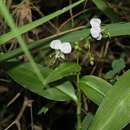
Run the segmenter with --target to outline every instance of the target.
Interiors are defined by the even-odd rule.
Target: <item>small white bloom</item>
[[[65,53],[63,54],[67,54],[71,53],[72,49],[71,44],[68,42],[63,42],[61,45],[61,49],[60,47],[61,52]]]
[[[100,27],[101,23],[101,20],[98,18],[92,18],[90,21],[90,25],[93,27]]]
[[[98,32],[101,33],[101,27],[100,26],[98,27],[91,27],[91,28],[94,32]]]
[[[100,36],[101,30],[100,28],[91,28],[90,30],[92,37],[96,39]]]
[[[70,43],[68,42],[63,42],[63,43],[59,40],[53,40],[50,44],[50,46],[52,49],[59,50],[64,54],[68,54],[71,53],[72,48]]]
[[[50,43],[50,47],[53,49],[59,50],[61,47],[61,41],[59,40],[54,40]]]
[[[101,20],[98,18],[92,18],[90,21],[91,26],[92,26],[90,30],[90,32],[93,38],[98,39],[96,40],[101,40],[102,36],[101,31]]]

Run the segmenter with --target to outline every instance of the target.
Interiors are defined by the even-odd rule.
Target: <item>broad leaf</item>
[[[46,84],[56,81],[63,78],[67,76],[74,75],[78,72],[80,72],[81,68],[80,65],[76,64],[73,64],[65,63],[60,65],[56,68],[54,69],[56,70],[54,70],[49,74],[45,80]]]
[[[115,75],[114,71],[112,70],[109,71],[104,75],[105,79],[112,79]]]
[[[46,90],[42,90],[42,96],[51,100],[57,101],[61,101],[74,100],[76,102],[77,102],[77,98],[75,93],[74,90],[74,89],[71,83],[70,82],[66,82],[62,84],[57,86],[53,86],[53,88],[51,85],[51,88],[47,88]]]
[[[125,67],[126,66],[123,58],[121,58],[114,60],[112,63],[112,70],[109,71],[105,74],[105,78],[108,79],[112,79],[115,75],[120,73]]]
[[[84,77],[80,79],[80,88],[88,98],[94,102],[95,104],[100,105],[100,104],[105,96],[106,96],[106,94],[109,90],[111,88],[111,84],[110,84],[106,81],[98,77],[94,76],[90,76],[92,75],[88,76],[84,76]]]
[[[77,102],[77,97],[75,93],[75,91],[71,83],[69,82],[65,82],[64,85],[57,86],[56,88],[63,93],[72,99],[76,102]]]
[[[89,129],[90,130],[120,130],[124,128],[129,122],[130,124],[130,69],[128,72],[124,73],[124,75],[120,77],[118,81],[115,84],[110,90],[105,97],[100,105],[95,117],[94,118],[92,123]]]
[[[120,73],[125,67],[125,63],[123,58],[119,58],[121,59],[117,59],[112,62],[112,67],[114,72],[116,73]]]
[[[31,91],[39,95],[51,100],[60,101],[72,100],[72,98],[75,102],[77,98],[76,97],[73,86],[72,85],[70,82],[66,82],[57,86],[50,86],[52,87],[47,86],[43,86],[43,85],[39,80],[32,69],[31,70],[30,64],[23,64],[18,66],[14,68],[13,68],[8,71],[9,76],[17,82],[17,83]],[[51,73],[51,69],[50,71],[46,66],[45,68],[39,65],[38,64],[39,69],[40,69],[43,76],[44,77],[45,77],[49,74],[47,73]],[[46,89],[44,89],[42,88],[46,87]]]

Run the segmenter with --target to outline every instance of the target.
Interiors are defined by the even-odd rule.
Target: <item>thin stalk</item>
[[[72,29],[74,27],[74,23],[73,12],[72,8],[71,7],[70,12],[71,19]],[[72,5],[72,0],[69,0],[69,4]]]
[[[81,130],[81,94],[79,86],[79,79],[80,73],[77,73],[77,84],[76,82],[77,86],[77,113],[76,111],[77,115],[77,125],[76,130]],[[79,64],[79,51],[77,54],[77,64]]]

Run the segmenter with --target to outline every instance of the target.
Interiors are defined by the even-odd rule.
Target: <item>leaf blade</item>
[[[92,0],[95,5],[96,5],[98,9],[102,11],[102,12],[114,22],[116,21],[120,21],[120,19],[118,15],[114,12],[112,8],[111,9],[105,0]]]
[[[76,97],[72,84],[70,82],[66,82],[62,84],[49,88],[49,86],[45,86],[46,88],[47,89],[43,89],[43,85],[36,76],[32,69],[31,69],[29,64],[24,64],[20,65],[16,67],[12,68],[9,71],[8,69],[8,74],[12,79],[25,88],[45,98],[56,101],[64,101],[75,100],[76,98]],[[42,66],[38,65],[38,66],[42,73],[45,78],[46,76],[52,71],[47,69],[49,68],[46,67],[44,69]],[[50,72],[48,72],[49,70]],[[66,87],[67,85],[67,89]]]
[[[91,76],[84,76],[84,77],[80,79],[80,88],[87,97],[95,103],[95,104],[100,105],[100,104],[105,96],[106,96],[106,94],[112,86],[106,81],[98,77],[90,75]]]
[[[74,75],[81,70],[81,69],[80,65],[76,64],[63,63],[65,64],[61,64],[49,74],[45,80],[46,84],[48,84],[55,81],[63,78],[71,75]]]
[[[99,107],[98,111],[97,112],[95,117],[94,118],[93,122],[90,127],[89,130],[111,130],[120,130],[126,126],[130,121],[130,101],[129,103],[130,97],[130,81],[129,83],[130,75],[130,70],[129,70],[122,76],[119,79],[107,94],[103,101]],[[102,122],[103,120],[103,124]]]

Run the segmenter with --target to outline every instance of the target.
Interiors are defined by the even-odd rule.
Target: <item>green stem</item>
[[[77,125],[76,130],[81,130],[81,94],[79,86],[79,79],[80,73],[78,73],[77,76],[77,100],[78,98],[77,103],[77,113],[76,111],[77,115]],[[77,58],[77,64],[79,64],[79,53],[78,51]]]

